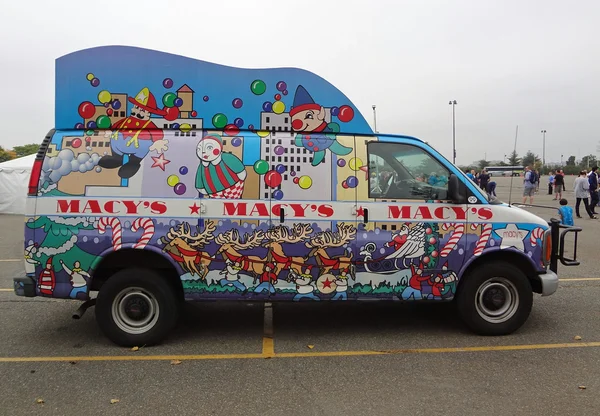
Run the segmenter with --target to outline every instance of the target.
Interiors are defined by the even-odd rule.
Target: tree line
[[[20,146],[16,146],[11,150],[4,149],[1,145],[0,148],[0,163],[17,158],[23,157],[28,155],[37,153],[39,148],[39,144],[27,144]]]

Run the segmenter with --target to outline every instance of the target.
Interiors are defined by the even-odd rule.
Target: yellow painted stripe
[[[15,262],[24,261],[23,259],[0,259],[0,262]]]
[[[11,292],[15,290],[13,289],[7,289],[9,288],[5,289],[3,288],[1,289],[0,290],[2,292]]]
[[[564,279],[559,279],[560,282],[569,281],[600,281],[600,278],[562,278]]]
[[[271,358],[275,356],[273,335],[274,337],[273,322],[273,312],[271,303],[265,303],[264,308],[263,335],[262,355],[266,358]]]
[[[196,355],[139,355],[135,354],[123,356],[68,356],[46,357],[0,357],[0,362],[54,362],[77,361],[151,361],[186,360],[190,361],[199,360],[212,360],[274,358],[299,358],[322,357],[369,356],[410,354],[477,352],[532,350],[578,348],[600,347],[600,342],[577,342],[575,343],[534,344],[490,346],[432,348],[412,349],[375,350],[353,351],[306,352],[274,353],[272,357],[268,357],[263,354],[218,354]]]

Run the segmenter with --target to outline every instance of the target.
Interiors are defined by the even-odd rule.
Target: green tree
[[[522,162],[524,166],[529,166],[533,168],[535,166],[536,162],[540,161],[540,158],[532,152],[528,151],[522,159]]]
[[[477,162],[480,169],[484,169],[485,167],[490,166],[490,162],[486,160],[482,159]]]
[[[509,159],[509,165],[512,166],[516,166],[521,165],[521,158],[518,157],[518,153],[515,151],[513,151],[509,156],[508,161]]]
[[[0,146],[0,163],[3,162],[13,159],[12,155],[10,153]]]
[[[597,165],[597,160],[595,155],[590,154],[583,157],[580,163],[580,167],[583,169],[587,169]]]
[[[575,156],[570,156],[567,161],[566,164],[566,166],[575,166]]]
[[[25,145],[19,146],[14,146],[13,151],[15,151],[17,157],[21,157],[37,153],[39,148],[39,144],[29,144]]]

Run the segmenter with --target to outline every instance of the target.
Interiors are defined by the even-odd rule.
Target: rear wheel
[[[150,270],[133,268],[119,271],[108,279],[101,288],[96,301],[96,320],[103,333],[112,341],[118,345],[130,347],[156,344],[162,341],[174,327],[178,318],[179,303],[173,289],[163,277]]]
[[[506,335],[512,333],[522,326],[529,316],[532,307],[533,297],[531,285],[525,274],[517,268],[509,264],[498,262],[494,262],[476,268],[466,276],[460,283],[456,300],[459,314],[467,326],[476,333],[483,335]]]

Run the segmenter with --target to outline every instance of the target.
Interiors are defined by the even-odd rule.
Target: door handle
[[[284,223],[284,216],[285,218],[284,208],[280,207],[280,214],[279,212],[280,218],[280,223]]]
[[[365,224],[369,222],[369,217],[368,210],[367,208],[363,208],[364,216],[364,222]]]

